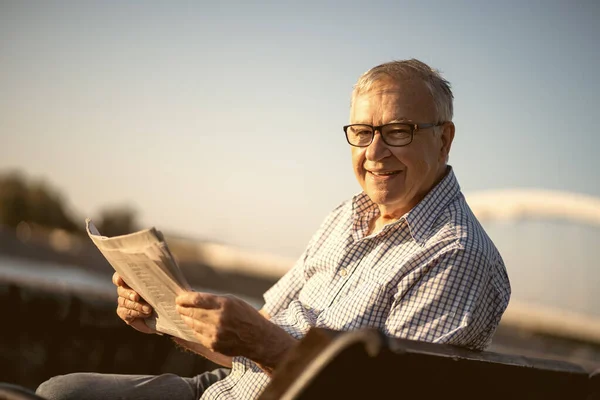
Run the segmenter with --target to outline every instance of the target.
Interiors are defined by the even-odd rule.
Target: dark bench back
[[[264,400],[274,399],[389,398],[448,399],[528,399],[556,399],[585,400],[588,395],[588,374],[584,369],[571,363],[530,358],[486,352],[476,352],[452,346],[404,340],[389,340],[373,330],[350,332],[335,332],[314,328],[289,355],[276,372],[272,381],[260,398]]]
[[[600,400],[600,370],[598,370],[590,374],[590,378],[589,387],[590,395],[589,400]]]

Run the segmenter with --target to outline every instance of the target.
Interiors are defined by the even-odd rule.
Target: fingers
[[[199,292],[186,292],[179,295],[176,299],[176,304],[183,307],[195,307],[199,308],[212,310],[213,309],[217,309],[221,307],[221,298],[218,296],[212,294]]]
[[[115,272],[112,277],[112,282],[115,286],[119,287],[120,286],[124,287],[129,288],[129,287],[126,283],[117,272]]]
[[[120,276],[119,274],[115,272],[112,277],[113,284],[117,286],[118,300],[117,299],[118,304],[116,312],[119,317],[126,323],[138,331],[148,334],[152,334],[157,333],[157,331],[147,326],[144,320],[152,315],[153,310],[151,306],[142,299],[139,294],[130,288]]]
[[[130,289],[121,286],[117,286],[117,293],[119,297],[123,297],[130,300],[134,302],[138,302],[142,299],[141,298],[138,293]]]
[[[135,291],[124,286],[118,285],[117,288],[118,297],[117,301],[118,305],[117,310],[117,315],[128,324],[131,324],[137,318],[147,318],[151,315],[153,310],[151,306],[144,301]],[[116,279],[113,275],[113,283],[120,283],[119,280],[118,274]]]
[[[220,297],[211,294],[195,292],[187,292],[180,295],[176,298],[176,309],[184,322],[196,332],[198,338],[205,342],[204,346],[214,342],[215,334],[215,330],[220,324],[221,313],[219,309],[222,302]]]
[[[176,305],[177,312],[181,315],[183,319],[188,318],[197,320],[201,320],[209,322],[214,322],[215,318],[216,319],[213,311],[199,308],[187,307]]]
[[[119,296],[118,299],[118,306],[127,309],[132,310],[145,315],[148,316],[152,313],[152,307],[147,304],[129,300],[124,297]]]
[[[119,304],[125,307],[134,309],[142,312],[148,314],[152,313],[152,307],[141,298],[138,293],[130,289],[128,289],[119,286],[117,289],[118,297]]]
[[[118,307],[117,308],[117,315],[123,320],[128,323],[132,322],[138,318],[144,318],[148,317],[148,315],[136,310],[120,306]]]
[[[208,329],[209,327],[213,327],[213,325],[207,323],[202,320],[196,319],[185,315],[181,315],[181,317],[186,324],[195,331],[199,333],[205,333]]]
[[[112,275],[112,283],[116,286],[120,286],[119,283],[119,281],[121,281],[120,275],[116,272]]]
[[[195,333],[201,344],[205,347],[211,350],[215,351],[216,335],[216,330],[214,324],[209,324],[199,320],[182,315],[183,320]]]

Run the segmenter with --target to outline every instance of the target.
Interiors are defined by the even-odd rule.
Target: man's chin
[[[401,193],[393,193],[382,191],[366,191],[367,194],[371,200],[376,204],[381,207],[382,206],[388,208],[403,208],[404,202],[405,204],[404,198]]]

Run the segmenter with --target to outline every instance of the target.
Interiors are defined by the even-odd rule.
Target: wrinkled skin
[[[286,332],[266,319],[250,305],[242,300],[231,295],[221,296],[197,292],[188,292],[177,297],[176,302],[178,311],[186,323],[193,329],[202,345],[212,350],[228,356],[244,356],[262,364],[268,365],[272,364],[272,359],[280,357],[295,341]]]
[[[446,162],[454,136],[454,124],[448,121],[438,128],[428,128],[416,131],[412,143],[402,147],[392,147],[384,143],[379,132],[374,135],[373,142],[367,147],[351,147],[352,163],[356,178],[363,190],[378,207],[380,212],[379,218],[373,222],[373,230],[377,231],[386,224],[397,220],[419,203],[424,197],[443,177],[446,171]],[[350,123],[355,124],[359,123],[377,126],[393,122],[432,123],[440,123],[434,101],[425,84],[419,79],[407,79],[400,82],[380,81],[374,84],[369,91],[357,95],[351,108]],[[395,175],[377,176],[377,172],[393,172]]]
[[[228,295],[219,295],[197,292],[185,292],[176,298],[176,308],[185,323],[193,329],[200,344],[174,338],[177,343],[222,365],[231,366],[231,356],[244,356],[258,363],[267,373],[271,372],[296,341],[279,327],[268,321],[269,316],[263,311],[258,311],[241,299]],[[144,319],[152,315],[152,307],[147,303],[115,273],[112,282],[117,286],[118,300],[117,314],[126,323],[141,332],[149,334],[158,333],[144,324]]]
[[[157,333],[154,329],[150,328],[145,324],[144,319],[150,317],[153,311],[152,307],[147,303],[134,291],[127,285],[119,275],[115,272],[112,278],[112,282],[117,288],[118,299],[117,300],[117,315],[125,322],[137,330],[144,333],[149,334]]]

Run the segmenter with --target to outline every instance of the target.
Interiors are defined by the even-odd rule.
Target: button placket
[[[364,261],[365,257],[369,252],[368,250],[375,242],[367,239],[363,239],[356,244],[357,248],[358,257],[354,258],[350,264],[348,264],[348,267],[341,267],[337,273],[340,278],[338,280],[337,287],[333,295],[329,298],[328,303],[328,307],[332,307],[331,306],[335,300],[343,290],[350,280],[349,278],[352,276],[351,271],[354,272],[361,264]]]

